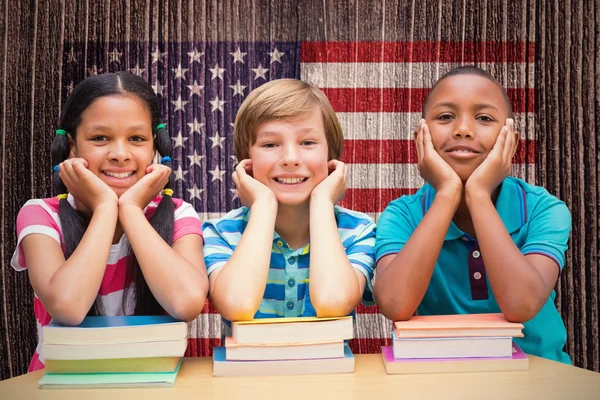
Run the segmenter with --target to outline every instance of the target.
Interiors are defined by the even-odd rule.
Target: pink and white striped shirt
[[[132,301],[123,301],[125,296],[133,298],[135,285],[134,276],[127,277],[127,267],[131,265],[132,255],[128,239],[124,233],[118,243],[111,246],[106,268],[97,298],[99,307],[103,315],[129,315],[133,314],[134,305]],[[59,202],[57,198],[29,200],[21,209],[17,218],[17,231],[18,239],[17,246],[11,260],[11,265],[17,272],[27,269],[26,261],[21,243],[24,237],[30,234],[42,234],[52,237],[64,248],[60,219],[58,213],[58,206]],[[175,206],[173,237],[173,242],[186,235],[195,234],[202,236],[201,222],[194,208],[190,204],[179,199],[173,198]],[[42,327],[48,324],[52,317],[35,294],[34,301],[34,312],[37,320],[38,344],[28,369],[28,373],[45,367],[42,351]],[[156,197],[144,210],[145,215],[148,219],[153,215],[162,197]],[[68,201],[74,207],[74,198],[69,194]]]

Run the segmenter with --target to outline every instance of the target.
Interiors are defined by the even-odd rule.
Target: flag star
[[[230,121],[230,125],[233,130],[235,127],[235,123],[231,122]]]
[[[238,79],[237,83],[234,85],[229,86],[234,90],[234,92],[233,96],[238,95],[244,96],[244,91],[247,86],[241,85],[241,83],[239,79]]]
[[[225,71],[225,69],[219,67],[218,63],[217,63],[214,68],[210,68],[209,70],[210,70],[212,74],[212,78],[211,79],[213,80],[217,78],[223,80],[223,74]]]
[[[67,91],[67,95],[70,95],[72,93],[74,86],[74,82],[72,81],[70,81],[68,85],[66,87]]]
[[[259,78],[266,79],[265,75],[269,70],[262,67],[262,63],[261,65],[260,63],[258,68],[253,68],[252,70],[256,75],[254,79],[255,80]]]
[[[234,199],[238,198],[238,194],[237,189],[233,189],[234,188],[230,189],[230,190],[233,195],[232,200],[236,200]]]
[[[97,74],[102,73],[102,69],[99,69],[98,70],[97,65],[93,65],[91,69],[90,67],[88,70],[89,75],[99,75]]]
[[[192,52],[189,52],[187,53],[190,58],[189,64],[191,64],[196,61],[196,62],[200,62],[200,57],[205,54],[201,52],[198,52],[196,48],[194,48]]]
[[[199,123],[195,117],[193,123],[187,123],[191,131],[191,133],[198,132],[196,133],[201,133],[201,129],[204,125],[204,123]]]
[[[214,170],[209,170],[209,172],[212,176],[212,178],[211,182],[215,181],[216,180],[223,181],[223,175],[225,174],[225,170],[220,170],[218,164]]]
[[[230,157],[233,161],[233,165],[234,169],[238,163],[237,157],[234,155],[230,155]]]
[[[222,144],[226,139],[225,137],[221,137],[218,132],[215,132],[215,135],[208,138],[212,141],[212,145],[211,148],[218,146],[222,148]]]
[[[210,111],[214,112],[217,110],[223,112],[223,105],[227,102],[225,101],[221,101],[217,95],[214,100],[208,102],[212,105],[212,110]]]
[[[74,54],[74,49],[72,46],[70,50],[67,54],[67,63],[72,63],[77,62],[77,61]]]
[[[158,82],[154,85],[152,85],[153,91],[154,89],[155,94],[162,96],[164,96],[164,90],[165,86],[161,85],[160,82],[156,81]]]
[[[177,135],[177,136],[171,138],[171,141],[172,139],[174,143],[173,145],[173,149],[177,148],[178,147],[184,147],[185,142],[188,140],[188,137],[183,137],[182,132],[181,130]]]
[[[175,176],[175,180],[183,180],[184,178],[184,173],[187,173],[187,171],[184,172],[181,165],[180,164],[174,172]]]
[[[241,52],[239,45],[236,51],[236,52],[229,53],[233,56],[234,60],[233,62],[234,64],[239,61],[240,62],[243,64],[245,63],[244,59],[244,55],[245,57],[247,53],[243,52]]]
[[[199,96],[201,95],[201,91],[204,87],[203,85],[199,85],[196,80],[194,80],[193,85],[187,85],[191,92],[191,96],[195,94]]]
[[[184,106],[190,101],[183,101],[181,97],[182,96],[178,96],[178,99],[174,101],[170,101],[175,105],[175,109],[174,111],[180,110],[184,110]]]
[[[164,62],[163,61],[162,59],[168,54],[165,52],[160,52],[158,48],[152,53],[151,52],[152,58],[152,64],[153,64],[160,61],[160,62]]]
[[[109,62],[115,62],[120,63],[120,59],[122,54],[121,52],[118,52],[116,48],[113,48],[112,52],[108,53],[110,60]]]
[[[277,62],[281,63],[281,58],[284,54],[285,56],[285,52],[279,52],[277,48],[275,48],[273,52],[270,52],[268,53],[271,59],[270,63]]]
[[[185,73],[187,73],[188,69],[186,69],[182,68],[181,64],[178,64],[178,67],[172,70],[175,74],[175,79],[180,78],[185,79]]]
[[[141,76],[145,70],[145,69],[139,67],[139,64],[136,64],[136,67],[132,69],[130,69],[130,72],[138,76]]]
[[[190,160],[190,167],[197,165],[200,167],[201,167],[201,161],[204,157],[203,155],[199,155],[195,150],[193,155],[189,155],[187,156]]]
[[[195,198],[197,198],[199,200],[201,200],[200,194],[205,190],[203,189],[198,187],[197,184],[193,184],[195,185],[190,189],[187,189],[187,190],[190,194],[190,200],[192,200]]]

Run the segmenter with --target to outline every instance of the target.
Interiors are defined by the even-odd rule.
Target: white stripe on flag
[[[390,62],[374,63],[335,63],[301,63],[301,76],[303,80],[321,88],[429,88],[445,73],[461,63],[394,63]],[[507,76],[509,82],[503,82],[504,86],[508,88],[518,88],[535,87],[535,63],[484,63],[479,65],[501,81],[501,77]]]
[[[203,338],[210,338],[221,339],[221,318],[220,314],[210,313],[202,313],[194,320],[188,324],[188,339]]]
[[[392,322],[381,314],[376,314],[356,313],[355,338],[363,339],[376,338],[374,339],[387,338],[391,338]]]
[[[421,113],[363,112],[340,112],[336,113],[341,124],[345,139],[362,140],[376,140],[399,139],[412,140],[414,130],[417,126],[421,118]],[[535,139],[535,117],[534,113],[514,113],[516,125],[520,131],[520,135],[521,139]]]
[[[424,183],[417,169],[417,164],[362,164],[346,164],[348,168],[348,181],[347,179],[348,188],[362,189],[375,188],[387,189],[394,188],[420,188]]]

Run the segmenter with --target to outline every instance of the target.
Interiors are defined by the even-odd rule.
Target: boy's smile
[[[82,113],[75,140],[72,144],[72,156],[85,159],[88,163],[88,169],[114,190],[118,197],[143,177],[146,173],[146,169],[152,162],[155,154],[153,140],[152,120],[149,112],[142,101],[135,96],[127,95],[115,95],[98,98]]]
[[[280,204],[291,205],[297,205],[307,202],[312,191],[318,184],[328,176],[328,149],[321,112],[316,108],[306,119],[284,120],[277,120],[265,123],[259,126],[257,130],[256,141],[250,148],[249,152],[252,163],[252,174],[254,178],[268,187],[272,190]]]
[[[500,131],[505,124],[506,119],[511,117],[509,109],[501,89],[493,82],[483,77],[474,75],[456,75],[444,79],[437,86],[431,94],[427,102],[424,114],[426,121],[429,126],[434,147],[440,155],[455,171],[464,183],[473,172],[485,159],[493,147]]]

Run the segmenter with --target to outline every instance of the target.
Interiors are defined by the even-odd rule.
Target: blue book
[[[170,387],[174,385],[178,373],[182,363],[181,359],[174,372],[138,373],[102,373],[80,374],[60,374],[46,373],[38,382],[39,388],[131,388],[140,387],[144,388],[149,387]]]
[[[82,323],[76,326],[68,326],[62,325],[53,320],[49,325],[43,327],[43,336],[44,344],[92,344],[127,343],[187,339],[187,323],[175,319],[169,316],[91,316],[84,319]]]
[[[347,343],[344,343],[344,358],[338,358],[305,359],[287,360],[247,361],[226,361],[226,347],[215,347],[213,355],[213,376],[260,376],[320,374],[351,373],[354,371],[354,357],[352,352]]]

